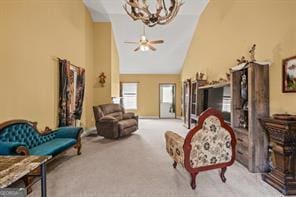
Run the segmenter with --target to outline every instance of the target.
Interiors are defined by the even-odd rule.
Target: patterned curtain
[[[60,80],[59,87],[59,127],[65,126],[72,125],[71,110],[71,96],[70,85],[71,81],[70,76],[70,62],[66,60],[60,60],[59,58],[59,82]]]
[[[75,111],[74,115],[76,120],[80,120],[81,118],[83,103],[84,98],[85,82],[85,69],[81,68],[77,68],[78,73],[77,71],[76,88],[76,96]]]

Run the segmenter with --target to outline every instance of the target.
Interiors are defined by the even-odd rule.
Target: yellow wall
[[[112,74],[111,79],[112,82],[111,87],[111,96],[114,97],[119,97],[120,85],[120,77],[119,62],[119,58],[117,49],[114,36],[112,33],[111,42],[111,76]]]
[[[108,103],[112,102],[112,97],[119,97],[119,59],[115,41],[113,36],[111,23],[99,23],[95,23],[95,30],[94,37],[95,41],[94,45],[95,45],[94,49],[95,57],[95,74],[97,78],[96,80],[94,97],[94,104],[96,105]],[[106,82],[103,88],[100,86],[98,77],[103,71],[106,77]]]
[[[271,114],[287,112],[296,114],[296,94],[283,94],[281,89],[282,83],[282,59],[296,55],[296,17],[295,13],[296,7],[296,1],[260,0],[245,1],[237,0],[211,0],[201,17],[195,33],[188,53],[184,63],[181,76],[182,81],[190,77],[194,77],[197,71],[208,73],[209,80],[216,80],[221,77],[225,78],[225,74],[229,68],[236,64],[236,59],[243,55],[248,57],[248,51],[254,42],[257,44],[256,55],[256,60],[269,60],[273,62],[270,68],[270,100]]]
[[[94,104],[94,93],[95,89],[94,88],[96,81],[95,77],[96,77],[94,70],[94,65],[95,67],[94,60],[94,24],[90,18],[89,14],[85,19],[85,59],[85,65],[88,65],[86,69],[85,88],[86,86],[85,93],[84,102],[84,106],[83,110],[85,113],[85,117],[86,121],[85,125],[81,124],[83,125],[81,126],[92,127],[95,125],[94,117],[92,108]]]
[[[136,111],[137,114],[141,116],[159,116],[159,84],[162,83],[175,83],[176,85],[176,115],[180,117],[181,90],[180,75],[166,75],[146,74],[121,74],[120,77],[120,81],[123,82],[138,82],[138,98],[137,100],[138,104],[138,108]]]
[[[95,45],[94,49],[95,59],[94,57],[95,65],[95,70],[94,70],[96,78],[94,97],[94,101],[95,105],[107,103],[111,103],[111,34],[112,32],[111,27],[111,23],[95,23],[94,40],[95,40],[94,45]],[[103,71],[106,77],[106,82],[102,88],[100,82],[99,84],[99,79],[98,77]]]
[[[0,89],[1,94],[0,99],[0,123],[7,120],[19,118],[38,121],[41,128],[47,125],[51,127],[57,127],[58,103],[58,61],[52,57],[60,57],[68,59],[74,64],[86,68],[86,82],[85,107],[83,111],[82,122],[83,126],[90,123],[89,119],[91,116],[92,94],[93,82],[94,82],[92,69],[93,65],[93,44],[92,36],[93,26],[89,14],[82,1],[38,1],[34,0],[18,1],[1,0],[0,5]]]

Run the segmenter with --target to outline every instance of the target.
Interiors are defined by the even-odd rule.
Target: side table
[[[271,150],[271,155],[272,165],[270,171],[262,174],[262,179],[285,195],[296,195],[296,121],[282,120],[271,118],[263,118],[259,119],[268,137]]]

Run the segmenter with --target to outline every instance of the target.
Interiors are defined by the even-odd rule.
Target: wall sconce
[[[103,88],[106,81],[105,80],[106,77],[103,71],[99,76],[99,83],[101,84],[101,88],[102,86]]]

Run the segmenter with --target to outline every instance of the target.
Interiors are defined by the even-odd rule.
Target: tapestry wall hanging
[[[66,126],[76,126],[76,120],[81,120],[82,109],[84,96],[85,82],[85,69],[73,65],[69,62],[71,61],[59,59],[59,127]]]

